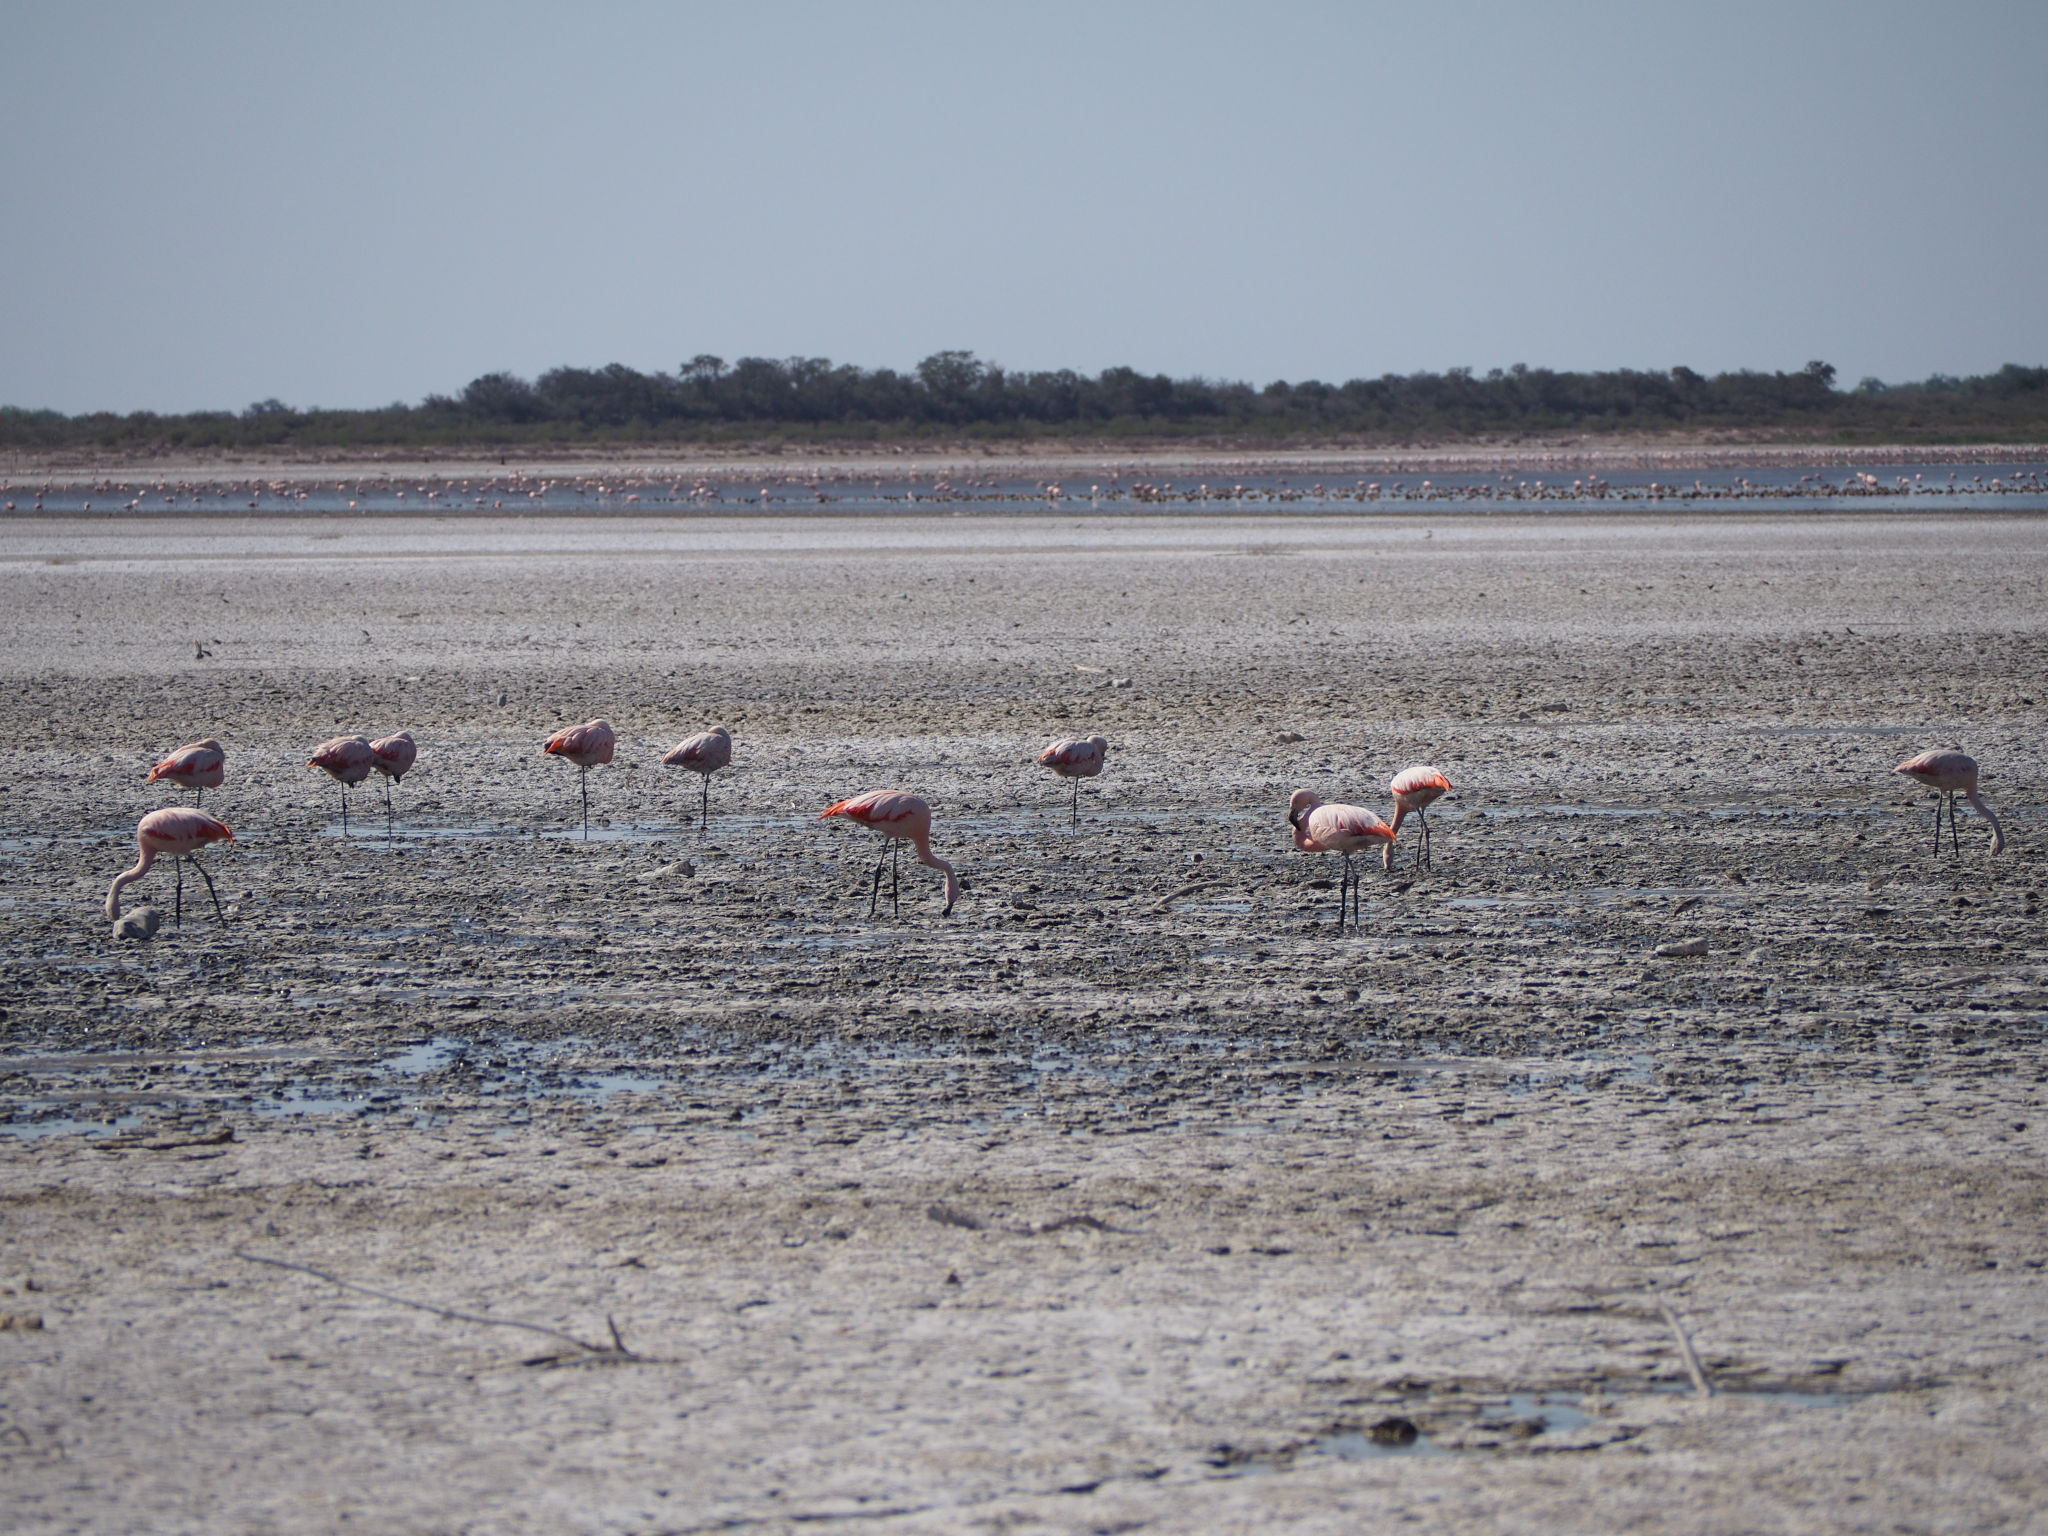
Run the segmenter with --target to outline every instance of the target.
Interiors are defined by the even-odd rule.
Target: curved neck
[[[2003,851],[2004,845],[2002,829],[1995,815],[1988,806],[1979,796],[1976,790],[1973,788],[1965,791],[1965,796],[1976,811],[1992,824],[1993,838],[1990,852],[1995,855]]]
[[[139,861],[131,868],[116,876],[110,887],[105,904],[106,917],[111,921],[118,921],[121,915],[120,894],[125,887],[142,878],[154,862],[154,851],[145,846],[140,849]]]
[[[959,889],[959,884],[955,870],[951,864],[933,854],[927,841],[919,840],[916,845],[918,860],[921,864],[941,871],[945,877],[946,887],[946,903],[942,915],[949,915],[957,900]]]

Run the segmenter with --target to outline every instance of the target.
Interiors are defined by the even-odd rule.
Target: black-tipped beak
[[[1302,812],[1295,809],[1290,809],[1287,819],[1289,825],[1297,829],[1299,828]]]

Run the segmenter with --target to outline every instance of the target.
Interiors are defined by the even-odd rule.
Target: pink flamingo
[[[109,921],[118,921],[121,915],[120,893],[127,886],[143,878],[159,855],[177,860],[176,921],[182,924],[182,869],[195,853],[210,843],[234,840],[229,826],[195,808],[167,807],[147,814],[139,821],[136,834],[140,855],[136,865],[116,876],[106,896],[105,911]],[[195,864],[207,886],[223,928],[226,921],[209,874],[202,865]]]
[[[685,739],[664,755],[661,761],[666,765],[683,767],[702,776],[703,795],[700,827],[708,828],[708,792],[710,776],[731,763],[732,739],[729,730],[721,725]]]
[[[871,899],[870,918],[876,915],[883,868],[893,866],[892,901],[900,918],[900,848],[905,840],[914,845],[919,863],[944,872],[947,900],[941,916],[949,915],[958,897],[959,883],[953,866],[932,854],[929,843],[932,821],[931,807],[922,798],[902,791],[876,790],[832,804],[821,813],[820,820],[844,815],[881,833],[891,844],[875,871]]]
[[[590,767],[610,763],[613,759],[616,740],[614,730],[607,720],[600,718],[560,731],[544,745],[546,754],[560,756],[578,767],[582,801],[584,840],[588,838],[587,772]]]
[[[1959,835],[1956,824],[1955,796],[1960,791],[1980,815],[1991,823],[1993,833],[1990,851],[1994,856],[2003,850],[2004,841],[2001,827],[1996,817],[1977,792],[1978,764],[1958,749],[1923,751],[1894,769],[1895,773],[1907,776],[1937,792],[1934,829],[1935,851],[1938,858],[1943,800],[1947,804],[1953,851],[1960,856]]]
[[[1291,798],[1288,820],[1294,831],[1294,845],[1298,850],[1312,852],[1337,852],[1343,855],[1343,876],[1340,882],[1339,931],[1343,930],[1347,888],[1350,893],[1354,929],[1358,923],[1358,878],[1352,863],[1352,853],[1369,847],[1377,840],[1391,846],[1395,833],[1375,812],[1352,804],[1323,804],[1315,793],[1305,789],[1296,791]]]
[[[1436,767],[1418,764],[1404,770],[1390,782],[1389,791],[1396,805],[1391,834],[1397,838],[1402,821],[1411,813],[1417,817],[1421,829],[1415,866],[1419,868],[1432,868],[1429,824],[1426,815],[1427,807],[1453,788],[1450,782]],[[1391,870],[1394,845],[1390,838],[1384,851],[1383,866]]]
[[[203,803],[203,790],[208,787],[218,787],[224,782],[224,752],[219,742],[211,738],[179,747],[150,770],[146,782],[167,780],[182,787],[198,790],[197,803]]]
[[[342,786],[341,793],[344,835],[348,835],[348,788],[368,778],[375,762],[374,749],[367,739],[359,734],[333,738],[321,744],[307,761],[307,766],[324,770]]]
[[[1108,742],[1098,735],[1083,739],[1064,739],[1054,741],[1037,756],[1037,763],[1052,770],[1061,777],[1074,780],[1071,825],[1078,826],[1078,804],[1079,778],[1099,776],[1106,760]]]
[[[387,808],[387,839],[393,835],[394,817],[391,790],[413,766],[417,757],[417,746],[410,732],[401,731],[396,734],[372,741],[373,768],[386,779],[384,792]]]

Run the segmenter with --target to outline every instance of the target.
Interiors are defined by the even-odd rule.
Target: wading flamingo
[[[224,782],[224,752],[219,742],[209,738],[176,749],[149,771],[146,782],[163,780],[198,791],[197,803],[203,804],[203,790],[208,787],[218,787]]]
[[[384,795],[387,808],[387,839],[392,838],[394,830],[394,816],[391,787],[401,782],[405,773],[411,769],[417,759],[417,746],[410,732],[401,731],[390,736],[372,741],[373,768],[385,778]]]
[[[324,770],[342,786],[341,793],[344,836],[348,835],[348,789],[367,778],[375,763],[374,749],[367,739],[359,734],[333,738],[321,744],[307,761],[307,766]]]
[[[1953,852],[1960,856],[1959,835],[1956,824],[1955,795],[1960,792],[1980,815],[1990,822],[1992,829],[1991,853],[1995,855],[2003,851],[2004,841],[2001,827],[1995,815],[1977,793],[1978,767],[1976,761],[1957,749],[1924,751],[1892,770],[1937,791],[1934,830],[1934,849],[1938,858],[1943,801],[1947,804]]]
[[[1035,759],[1039,765],[1051,769],[1061,777],[1074,780],[1071,825],[1078,826],[1078,804],[1079,778],[1099,776],[1105,763],[1108,742],[1099,735],[1083,739],[1066,739],[1054,741]]]
[[[195,808],[169,807],[146,814],[138,824],[136,836],[140,852],[137,864],[115,877],[106,896],[105,910],[108,921],[118,921],[121,915],[120,894],[125,887],[143,878],[159,855],[176,860],[176,922],[182,923],[182,869],[191,856],[210,843],[233,840],[232,830],[225,824]],[[223,927],[226,922],[210,877],[203,865],[193,864],[204,879]]]
[[[876,790],[832,804],[821,813],[820,820],[844,815],[879,832],[891,842],[875,872],[871,897],[870,918],[877,914],[881,876],[885,867],[893,867],[892,898],[896,913],[900,918],[900,849],[905,840],[914,845],[919,863],[940,870],[945,876],[946,903],[941,915],[949,915],[958,897],[959,883],[953,866],[932,854],[929,843],[932,821],[931,807],[922,798],[902,791]]]
[[[588,837],[587,771],[590,767],[610,763],[613,759],[616,740],[613,728],[607,720],[599,718],[560,731],[545,744],[544,752],[563,758],[578,767],[581,792],[584,840]]]
[[[1448,779],[1440,770],[1428,765],[1417,765],[1403,770],[1390,782],[1389,791],[1394,801],[1395,812],[1391,826],[1393,836],[1397,837],[1402,822],[1411,813],[1417,817],[1420,829],[1415,866],[1421,868],[1432,868],[1430,833],[1426,812],[1428,806],[1453,788]],[[1394,844],[1390,837],[1384,852],[1383,867],[1391,870]]]
[[[1376,840],[1391,846],[1395,833],[1377,814],[1366,808],[1347,804],[1324,804],[1311,790],[1296,790],[1291,798],[1288,820],[1294,831],[1294,845],[1298,850],[1312,852],[1337,852],[1343,855],[1343,876],[1340,882],[1339,929],[1341,934],[1344,925],[1347,888],[1351,894],[1351,906],[1354,928],[1359,923],[1357,894],[1360,877],[1353,868],[1352,853],[1370,847]]]
[[[682,767],[701,775],[703,795],[700,828],[708,828],[708,792],[710,775],[730,764],[732,749],[732,739],[729,730],[721,725],[685,739],[664,755],[662,761],[665,765]]]

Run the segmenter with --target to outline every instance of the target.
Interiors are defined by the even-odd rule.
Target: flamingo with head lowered
[[[1892,770],[1937,791],[1934,830],[1934,849],[1938,858],[1943,802],[1947,805],[1953,852],[1960,856],[1959,835],[1956,824],[1955,795],[1961,793],[1992,826],[1991,854],[1996,855],[2004,849],[2002,829],[1995,815],[1977,793],[1978,767],[1976,761],[1957,749],[1924,751]]]
[[[1339,852],[1343,857],[1343,875],[1340,881],[1339,930],[1341,935],[1345,918],[1347,889],[1354,928],[1358,925],[1358,875],[1353,866],[1352,854],[1381,841],[1390,849],[1395,833],[1374,811],[1356,805],[1323,803],[1311,790],[1297,790],[1291,798],[1288,820],[1294,830],[1293,841],[1297,850],[1313,852]]]
[[[205,845],[234,839],[229,826],[195,808],[169,807],[146,814],[137,826],[138,863],[115,877],[106,897],[105,911],[109,921],[118,921],[121,915],[120,896],[124,888],[144,877],[159,856],[176,860],[177,875],[175,921],[182,923],[182,871],[185,863]],[[223,927],[225,919],[210,877],[202,865],[195,864],[208,889]]]
[[[1404,770],[1391,781],[1388,789],[1396,805],[1391,832],[1397,837],[1402,821],[1411,813],[1417,817],[1420,830],[1415,867],[1432,868],[1430,830],[1426,815],[1427,807],[1453,788],[1450,782],[1438,769],[1427,765],[1417,765]],[[1390,837],[1384,852],[1383,867],[1391,869],[1394,844]]]
[[[218,787],[224,782],[224,753],[220,742],[210,738],[177,748],[149,771],[146,782],[166,781],[198,792],[195,803],[203,803],[203,790],[208,787]]]
[[[922,798],[902,791],[876,790],[832,804],[821,813],[820,820],[843,816],[876,830],[891,843],[876,868],[871,896],[870,918],[877,913],[882,872],[895,863],[892,894],[896,915],[900,917],[900,852],[903,841],[914,845],[919,863],[943,872],[947,899],[940,916],[949,915],[957,899],[960,886],[953,866],[932,853],[929,842],[932,823],[931,807]]]

